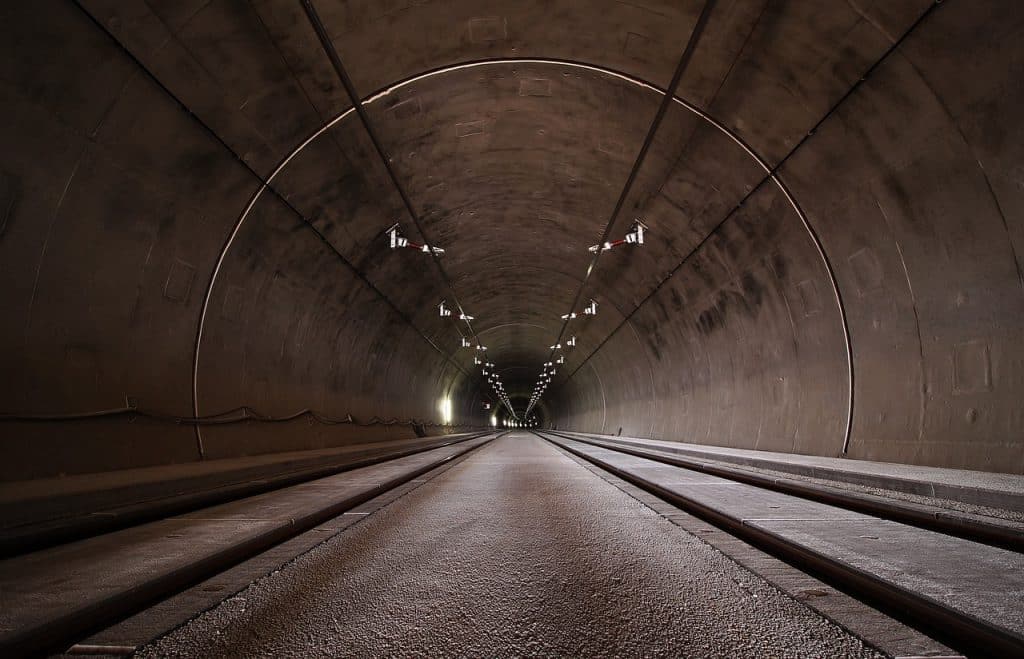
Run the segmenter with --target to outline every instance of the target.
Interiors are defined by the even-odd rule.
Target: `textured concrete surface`
[[[533,436],[512,434],[491,444],[427,484],[234,597],[139,654],[146,656],[796,656],[863,657],[876,655],[857,640]]]
[[[706,464],[715,464],[747,472],[811,483],[967,513],[1013,521],[1024,521],[1024,476],[1008,474],[947,469],[843,459],[694,445],[685,443],[573,433],[560,433],[561,435],[595,441],[611,448],[619,446],[650,451],[670,457],[681,456]]]
[[[765,530],[813,552],[853,566],[892,584],[926,596],[950,608],[1001,627],[1024,639],[1024,615],[1020,595],[1024,590],[1024,556],[1016,552],[989,546],[795,497],[738,483],[571,440],[555,439],[575,450],[660,486],[686,499],[707,507],[747,526]]]
[[[977,501],[988,499],[990,503],[1001,500],[1009,504],[1019,499],[1019,506],[1024,510],[1024,475],[959,469],[953,469],[891,463],[724,447],[704,446],[675,441],[666,441],[607,435],[585,435],[604,441],[655,449],[715,460],[829,479],[919,493],[939,497]]]
[[[3,595],[3,605],[0,609],[0,644],[17,634],[102,604],[109,599],[125,596],[152,583],[240,545],[290,527],[333,506],[341,506],[354,497],[379,490],[381,485],[444,461],[486,441],[482,438],[428,451],[225,504],[0,561],[0,591]]]
[[[600,313],[569,328],[578,339],[539,411],[563,428],[829,456],[841,454],[872,460],[1024,473],[1023,214],[1021,114],[1024,18],[1015,0],[902,0],[898,2],[780,2],[719,1],[612,235],[621,236],[635,216],[651,226],[648,244],[603,256],[583,295],[601,302]],[[0,7],[0,133],[6,157],[0,172],[1,413],[46,415],[140,407],[174,415],[211,414],[246,405],[273,417],[310,407],[333,417],[441,419],[438,402],[450,397],[455,421],[487,422],[480,372],[459,344],[459,325],[435,312],[444,291],[423,254],[390,251],[381,233],[395,222],[417,237],[298,3],[284,0],[138,3],[133,0],[45,0]],[[444,265],[513,397],[523,405],[590,261],[589,247],[600,235],[701,6],[701,0],[397,1],[316,0],[315,4],[427,232],[446,251]],[[183,462],[211,458],[338,446],[367,439],[364,430],[299,422],[193,428],[118,417],[48,423],[2,423],[2,480]],[[373,427],[376,438],[411,438],[409,426]]]
[[[405,496],[464,460],[466,456],[461,456],[439,466],[399,487],[389,490],[293,539],[276,546],[242,563],[128,618],[85,639],[81,639],[79,643],[93,646],[138,648],[150,643],[219,604],[225,599],[246,588],[254,582],[281,569],[296,558],[353,524],[358,524],[378,510]]]
[[[589,471],[660,514],[670,521],[723,553],[742,566],[767,580],[794,599],[825,616],[890,657],[958,657],[959,653],[929,636],[900,622],[857,599],[726,532],[597,466],[560,448],[567,455]]]
[[[24,480],[0,483],[0,531],[39,523],[48,520],[65,520],[72,517],[100,514],[117,514],[120,509],[161,502],[184,495],[191,496],[234,486],[259,485],[275,479],[345,464],[363,459],[438,446],[465,439],[468,435],[454,434],[411,440],[393,440],[381,442],[367,442],[345,447],[196,462],[86,474],[56,478]]]

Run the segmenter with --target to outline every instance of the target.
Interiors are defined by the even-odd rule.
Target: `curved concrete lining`
[[[199,417],[246,407],[272,418],[311,408],[327,418],[488,425],[495,402],[455,322],[436,313],[445,291],[426,254],[390,250],[382,232],[398,220],[409,239],[420,240],[299,5],[273,2],[146,5],[117,0],[4,7],[3,134],[9,159],[0,169],[0,263],[5,381],[2,429],[8,459],[0,478],[13,479],[310,448],[416,435],[411,424],[325,425],[310,419],[197,426],[122,413],[134,407],[168,417]],[[637,217],[650,227],[647,243],[604,253],[582,295],[600,303],[598,315],[569,323],[576,342],[545,395],[542,415],[558,428],[766,450],[1023,473],[1024,305],[1020,90],[1022,20],[1010,1],[918,0],[867,8],[857,3],[718,3],[611,236],[622,237]],[[702,2],[529,2],[315,3],[427,233],[444,249],[443,264],[512,400],[526,402],[624,183]],[[95,412],[119,413],[77,420],[47,417]]]

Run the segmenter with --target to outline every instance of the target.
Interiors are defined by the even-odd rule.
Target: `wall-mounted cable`
[[[360,421],[350,414],[339,417],[332,417],[308,408],[284,416],[272,416],[263,414],[248,406],[240,406],[218,414],[199,416],[185,416],[169,415],[155,411],[131,407],[125,407],[69,414],[0,414],[0,422],[63,422],[115,417],[143,418],[150,420],[178,425],[200,426],[226,425],[247,422],[276,423],[286,423],[302,418],[325,425],[350,425],[362,427],[403,425],[427,427],[477,427],[470,424],[446,424],[412,418],[404,419],[374,416],[364,421]]]

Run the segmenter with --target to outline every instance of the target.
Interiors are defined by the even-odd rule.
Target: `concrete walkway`
[[[429,482],[220,605],[141,653],[148,656],[700,656],[744,657],[817,656],[842,657],[876,656],[856,639],[533,435],[516,433],[492,442]]]
[[[929,467],[891,463],[742,449],[589,433],[559,432],[565,435],[599,439],[604,441],[670,452],[692,457],[860,485],[1014,511],[1024,511],[1024,475]]]

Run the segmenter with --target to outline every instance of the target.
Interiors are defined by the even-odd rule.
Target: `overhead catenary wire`
[[[357,91],[314,5],[312,0],[300,0],[309,21],[319,41],[347,95],[394,188],[398,194],[406,211],[425,245],[435,245],[428,235],[408,194],[391,165],[391,160],[384,147]],[[458,297],[452,281],[442,265],[439,254],[430,249],[429,253],[444,287],[448,291],[460,316],[466,324],[477,345],[482,344],[469,318]],[[518,418],[510,404],[506,402],[506,406],[514,418]]]
[[[377,296],[403,321],[407,324],[434,350],[461,372],[467,373],[456,360],[438,346],[386,295],[313,224],[286,196],[279,193],[269,182],[290,160],[291,155],[279,163],[269,178],[264,177],[244,158],[213,128],[153,72],[124,41],[117,37],[108,25],[96,17],[81,0],[74,0],[73,5],[109,39],[140,71],[178,107],[190,117],[197,125],[229,154],[232,159],[260,184],[249,205],[251,209],[258,197],[266,191],[298,218],[307,229],[364,285]],[[193,365],[193,395],[192,406],[196,419],[203,418],[198,415],[197,381],[198,377],[199,350],[203,329],[203,321],[216,277],[216,268],[206,289],[203,309],[197,329],[192,359]],[[77,414],[49,415],[68,419],[103,416],[107,410]],[[194,424],[196,428],[196,444],[200,458],[205,456],[205,450],[198,428],[200,424]],[[15,418],[39,420],[39,415],[26,415],[9,414],[0,416],[0,420]],[[231,241],[230,236],[220,251],[223,258]]]
[[[715,3],[714,0],[705,0],[704,4],[678,62],[677,66],[639,151],[625,183],[597,244],[602,245],[607,242],[611,232],[628,197],[664,117],[671,106],[680,82],[704,31]],[[595,252],[581,282],[555,341],[556,346],[561,343],[569,323],[573,318],[600,257],[604,250],[599,248]],[[545,362],[552,362],[556,350],[552,348]],[[526,414],[530,413],[534,405],[532,400],[526,409]]]
[[[765,171],[765,175],[742,196],[705,235],[623,318],[620,322],[582,361],[578,362],[563,382],[567,382],[625,326],[636,313],[660,291],[667,282],[679,272],[702,247],[710,241],[741,208],[770,182],[774,182],[788,199],[810,235],[820,254],[834,293],[841,319],[849,374],[847,416],[842,441],[841,455],[845,455],[849,452],[854,414],[855,379],[852,341],[843,297],[833,265],[827,256],[820,238],[788,187],[782,180],[779,173],[788,161],[817,134],[819,130],[862,86],[894,53],[898,53],[903,44],[933,13],[942,4],[942,0],[933,0],[908,27],[827,110],[809,130],[773,165],[769,165],[764,158],[754,153],[748,145],[741,143],[735,135],[730,134],[760,165]],[[720,130],[727,131],[723,126],[708,116],[698,112]]]

